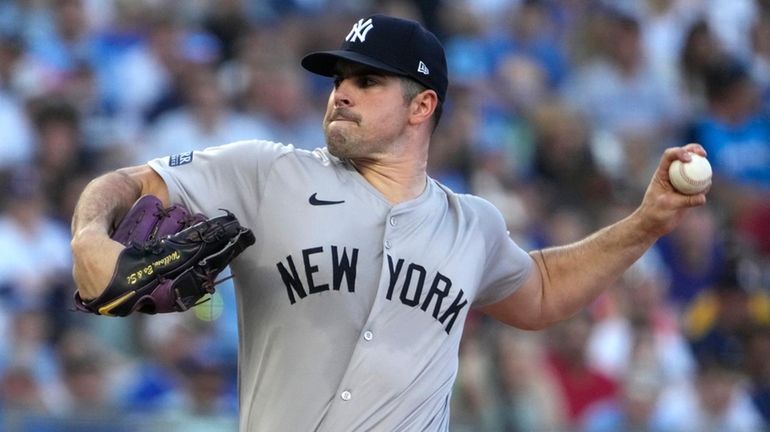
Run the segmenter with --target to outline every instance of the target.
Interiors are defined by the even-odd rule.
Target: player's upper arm
[[[139,185],[141,190],[140,195],[154,195],[160,199],[164,205],[169,206],[170,202],[168,189],[166,184],[162,177],[153,169],[147,164],[118,169],[118,172],[128,177]]]
[[[499,302],[521,288],[524,282],[529,276],[534,265],[529,254],[523,249],[510,237],[504,217],[497,208],[487,201],[477,197],[467,197],[467,202],[474,205],[475,220],[477,224],[475,228],[479,230],[480,235],[484,240],[484,267],[475,296],[473,306],[479,308]]]
[[[527,330],[538,330],[546,327],[551,323],[544,321],[543,306],[543,282],[539,266],[535,259],[531,270],[519,288],[509,295],[494,303],[479,307],[480,311],[508,325]]]

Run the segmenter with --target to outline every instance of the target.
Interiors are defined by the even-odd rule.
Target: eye
[[[378,84],[378,82],[376,78],[370,75],[364,75],[359,77],[358,76],[357,82],[359,86],[359,87],[364,88],[370,87]]]
[[[339,88],[339,87],[343,80],[341,77],[337,76],[335,76],[333,81],[334,89]]]

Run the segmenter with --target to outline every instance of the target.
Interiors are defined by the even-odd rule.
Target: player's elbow
[[[532,320],[534,321],[523,322],[512,324],[515,327],[522,330],[531,331],[538,331],[543,330],[549,327],[553,323],[542,320]]]
[[[561,315],[553,318],[545,317],[541,317],[522,324],[518,327],[524,330],[535,331],[544,330],[549,328],[561,322],[571,318],[571,316],[565,316]]]
[[[538,331],[546,329],[556,324],[562,320],[560,319],[550,319],[540,315],[535,316],[520,318],[516,319],[498,319],[503,323],[521,330],[530,331]]]
[[[514,295],[500,302],[481,308],[481,311],[498,321],[509,326],[528,331],[536,331],[548,328],[574,315],[566,311],[563,311],[552,308],[547,304],[541,301],[533,302],[523,302],[522,299],[529,299],[531,298]]]
[[[537,309],[523,307],[509,299],[505,299],[501,302],[480,308],[481,311],[492,318],[506,325],[523,330],[534,331],[543,329],[549,326],[549,322],[543,318]]]

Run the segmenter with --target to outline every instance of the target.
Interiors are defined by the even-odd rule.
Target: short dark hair
[[[426,86],[409,77],[403,76],[399,76],[402,83],[404,102],[408,103],[416,96],[420,93],[428,89]],[[433,123],[434,121],[433,130],[437,127],[443,111],[443,101],[439,98],[437,98],[437,105],[433,115]]]
[[[32,102],[33,120],[34,125],[37,129],[41,129],[53,123],[64,123],[75,129],[79,128],[80,116],[74,105],[62,99],[44,99],[40,99]]]
[[[735,88],[735,86],[750,80],[749,72],[746,66],[738,60],[730,57],[725,57],[714,61],[708,65],[704,73],[705,89],[707,100],[712,101],[724,98],[727,95]]]

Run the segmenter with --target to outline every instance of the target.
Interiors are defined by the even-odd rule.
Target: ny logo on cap
[[[370,18],[365,21],[361,19],[356,23],[353,26],[351,30],[344,40],[347,42],[354,42],[357,40],[364,43],[367,33],[373,28],[372,19]]]

